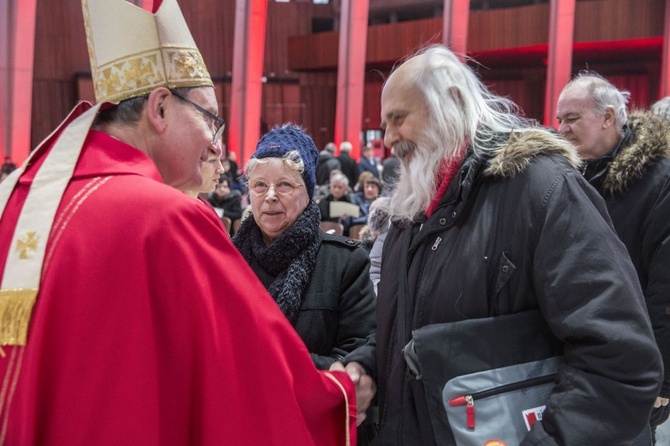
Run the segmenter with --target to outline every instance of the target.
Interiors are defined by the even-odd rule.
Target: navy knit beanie
[[[255,152],[250,157],[260,159],[270,157],[282,158],[291,151],[296,150],[303,162],[304,166],[304,170],[302,175],[309,198],[312,199],[314,194],[316,181],[316,167],[318,156],[318,151],[311,137],[298,126],[291,124],[284,124],[283,126],[272,129],[261,138],[256,147]]]

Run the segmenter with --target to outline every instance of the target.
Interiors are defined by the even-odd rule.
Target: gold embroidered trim
[[[85,185],[72,199],[62,211],[52,227],[52,231],[51,242],[49,250],[46,254],[42,271],[47,272],[52,257],[64,232],[67,228],[70,220],[75,215],[79,208],[93,192],[112,178],[112,176],[106,177],[96,177]]]
[[[97,67],[94,74],[94,82],[97,101],[103,101],[116,102],[149,93],[158,86],[164,86],[171,88],[182,86],[213,86],[209,73],[198,50],[193,48],[164,48],[147,51],[140,54],[134,54]]]
[[[0,346],[10,345],[17,346],[25,346],[27,341],[27,334],[32,312],[37,296],[38,290],[36,289],[24,289],[0,290]]]
[[[324,372],[324,375],[329,378],[339,387],[342,392],[344,396],[345,402],[345,423],[346,441],[345,446],[350,446],[351,441],[349,423],[349,402],[348,395],[345,388],[339,380],[334,376],[328,372]]]

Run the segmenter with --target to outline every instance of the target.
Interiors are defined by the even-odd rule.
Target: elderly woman
[[[323,233],[320,228],[320,215],[318,207],[312,200],[315,187],[315,170],[318,152],[311,138],[298,127],[290,124],[269,131],[259,142],[246,170],[252,215],[245,220],[233,238],[233,242],[302,338],[311,354],[317,369],[328,369],[331,364],[364,343],[366,338],[375,331],[375,296],[369,276],[369,258],[358,242],[343,237]]]
[[[359,217],[352,218],[350,225],[367,224],[370,211],[371,205],[381,194],[383,187],[382,181],[372,175],[368,179],[364,180],[363,186],[363,190],[355,193],[351,198],[352,203],[358,205],[360,210]]]

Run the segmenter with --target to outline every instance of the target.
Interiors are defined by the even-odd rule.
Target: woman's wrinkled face
[[[302,177],[295,171],[286,166],[280,158],[266,158],[267,162],[257,164],[249,175],[248,181],[251,186],[260,180],[270,186],[266,193],[258,195],[251,191],[249,195],[253,217],[261,230],[264,241],[269,244],[290,228],[304,211],[309,203],[309,198]],[[283,183],[289,183],[293,185],[301,185],[289,193],[282,196],[276,192],[276,186]]]

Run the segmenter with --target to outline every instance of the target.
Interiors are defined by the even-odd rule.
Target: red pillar
[[[336,116],[334,137],[336,145],[345,140],[349,141],[353,145],[350,155],[356,159],[360,157],[363,100],[365,81],[365,64],[366,56],[369,0],[342,0],[339,36],[338,71]]]
[[[574,37],[575,0],[550,0],[550,23],[548,53],[548,65],[546,81],[544,115],[543,122],[545,126],[558,127],[558,123],[555,116],[556,106],[561,91],[570,79],[572,68],[572,52]]]
[[[662,64],[661,74],[660,97],[670,96],[670,0],[666,0],[665,5],[665,21],[664,30],[663,51],[661,64]]]
[[[20,164],[28,155],[31,149],[31,119],[34,47],[36,11],[36,0],[0,0],[0,70],[0,144],[4,153],[11,156],[15,164]]]
[[[9,0],[0,0],[0,154],[4,158],[5,155],[10,155],[8,136],[8,130],[11,128],[8,120],[10,116],[8,112],[9,102],[9,84],[9,38],[10,24],[12,21],[9,16]]]
[[[444,6],[442,40],[443,44],[450,48],[459,58],[462,62],[465,59],[467,48],[468,27],[469,17],[470,0],[444,0]]]
[[[228,149],[237,153],[240,165],[244,166],[254,151],[256,144],[260,137],[260,127],[263,63],[264,55],[267,8],[267,0],[236,0],[236,7],[232,81],[230,114],[227,118],[229,129]]]

